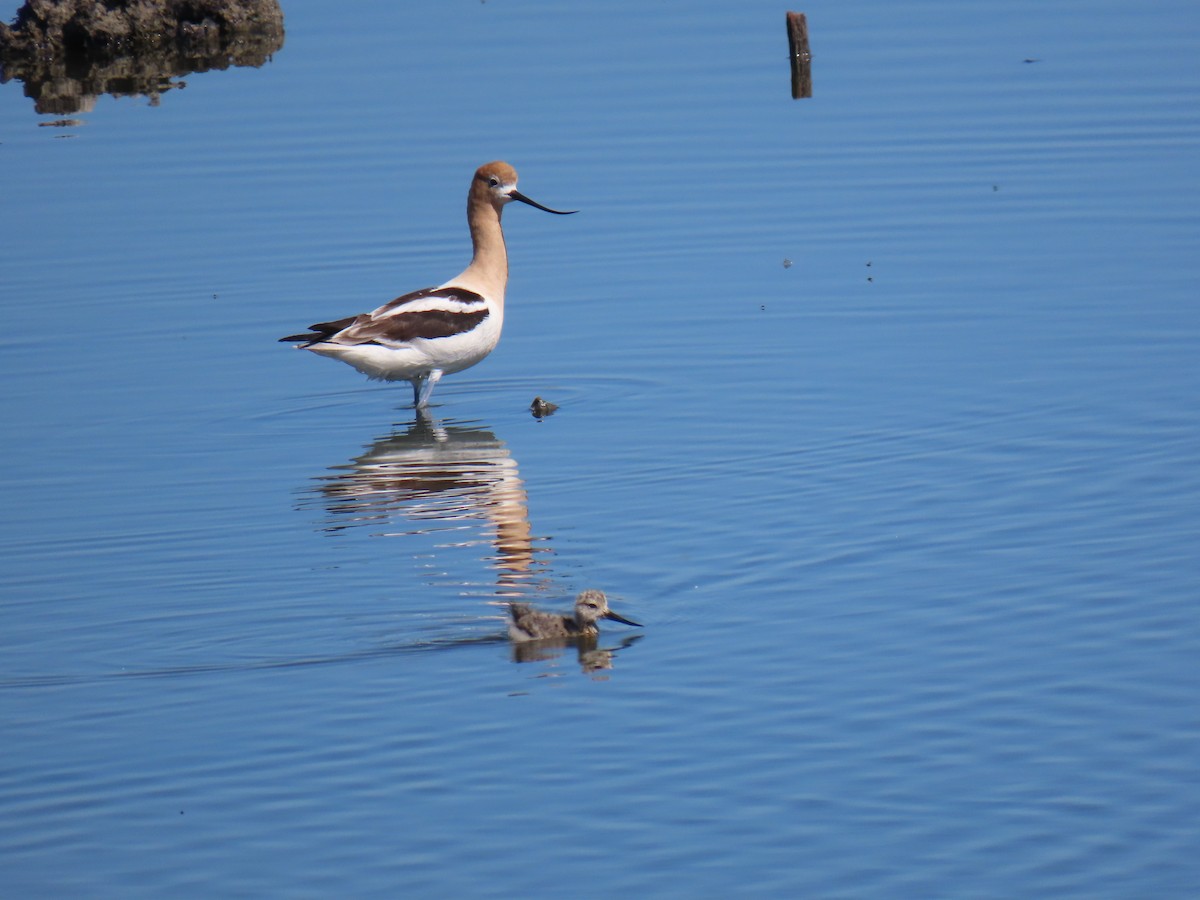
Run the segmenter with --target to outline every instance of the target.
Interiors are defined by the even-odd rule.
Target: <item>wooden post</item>
[[[791,86],[793,99],[812,98],[811,54],[809,47],[806,14],[790,11],[786,13],[791,67]]]

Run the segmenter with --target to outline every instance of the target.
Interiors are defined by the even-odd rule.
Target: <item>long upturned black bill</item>
[[[545,206],[531,199],[514,189],[507,195],[512,199],[517,200],[544,211],[555,214],[561,215],[574,214],[579,210],[567,211],[558,211]]]
[[[643,627],[641,624],[623,617],[619,615],[611,610],[609,610],[605,613],[604,618],[610,619],[632,626],[639,627]]]

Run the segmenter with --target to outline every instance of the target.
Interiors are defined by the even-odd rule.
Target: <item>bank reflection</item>
[[[12,26],[0,22],[0,84],[16,79],[24,83],[24,91],[40,114],[66,114],[91,111],[100,95],[148,97],[152,106],[158,104],[163,93],[186,86],[179,79],[192,74],[235,67],[260,67],[284,44],[283,14],[277,0],[194,0],[188,3],[116,4],[99,0],[61,0],[55,4],[26,2],[18,11]]]
[[[498,596],[523,596],[529,592],[531,582],[544,575],[546,549],[533,545],[526,492],[515,461],[504,443],[489,430],[469,423],[438,423],[423,411],[406,430],[379,438],[366,451],[348,463],[331,468],[331,474],[318,477],[318,490],[328,515],[327,531],[400,522],[409,523],[409,533],[431,533],[476,528],[479,540],[492,548],[485,561],[494,569]]]

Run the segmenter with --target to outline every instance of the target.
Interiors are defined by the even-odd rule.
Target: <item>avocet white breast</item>
[[[496,161],[478,168],[469,189],[467,215],[473,246],[473,259],[464,271],[441,285],[405,294],[371,312],[310,326],[310,331],[281,338],[282,342],[296,342],[300,349],[341,360],[374,380],[412,382],[416,408],[427,406],[434,387],[442,376],[471,367],[487,356],[498,343],[502,329],[508,262],[501,222],[502,208],[513,199],[559,216],[577,212],[552,210],[517,191],[517,173],[508,163]]]

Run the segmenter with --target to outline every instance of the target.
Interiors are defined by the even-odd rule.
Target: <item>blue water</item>
[[[18,81],[0,86],[2,190],[0,441],[0,894],[7,896],[551,896],[1194,897],[1199,889],[1200,397],[1200,21],[1187,3],[808,5],[815,96],[791,100],[783,8],[762,4],[358,3],[345,19],[308,0],[284,3],[287,43],[266,67],[198,73],[159,102],[101,97],[79,126],[42,127]],[[274,343],[311,322],[357,312],[460,271],[469,253],[463,211],[470,172],[496,157],[518,166],[523,192],[574,217],[510,207],[504,218],[512,266],[504,340],[488,360],[439,384],[430,423],[414,419],[406,386],[368,384],[350,369]],[[504,598],[563,608],[584,587],[602,587],[644,629],[605,628],[599,656],[517,657],[504,635]],[[527,409],[536,395],[561,408],[540,422]]]

